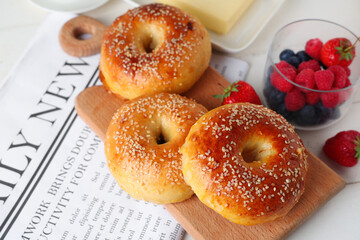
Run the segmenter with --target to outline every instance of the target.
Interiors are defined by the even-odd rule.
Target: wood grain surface
[[[71,56],[80,57],[90,56],[99,53],[101,48],[101,44],[104,33],[108,27],[104,24],[97,20],[88,16],[80,15],[80,16],[73,18],[65,23],[61,29],[59,33],[59,42],[63,50]],[[82,38],[88,33],[89,38],[84,39]]]
[[[200,202],[195,195],[188,200],[178,203],[165,205],[166,208],[174,217],[194,239],[212,239],[216,240],[225,239],[282,239],[295,229],[339,191],[345,186],[344,180],[308,150],[309,158],[309,169],[308,176],[306,180],[306,189],[304,194],[296,205],[286,217],[272,222],[253,226],[246,226],[238,225],[227,220]],[[104,140],[106,131],[113,114],[126,100],[119,98],[108,92],[101,86],[96,86],[87,89],[78,95],[75,105],[78,114],[93,130],[100,138]],[[223,92],[220,84],[225,87],[229,85],[228,81],[216,72],[213,68],[209,67],[202,77],[191,90],[184,95],[201,103],[210,110],[220,105],[220,100],[211,96]]]

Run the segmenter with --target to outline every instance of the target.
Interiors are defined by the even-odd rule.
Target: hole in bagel
[[[176,132],[176,126],[165,116],[158,116],[154,118],[153,118],[149,125],[148,125],[150,132],[150,136],[149,136],[152,140],[154,144],[159,145],[163,145],[171,141],[174,137],[174,132]]]
[[[146,53],[150,53],[154,51],[152,50],[155,50],[156,46],[156,43],[155,43],[153,38],[151,37],[153,36],[148,36],[148,38],[144,40],[143,41],[143,46],[144,50]]]
[[[146,53],[153,53],[161,45],[164,40],[164,31],[161,27],[157,26],[154,24],[150,24],[146,25],[142,26],[144,27],[139,28],[138,33],[137,47]]]
[[[257,139],[251,139],[247,141],[247,142],[244,146],[241,152],[241,154],[245,162],[250,163],[259,161],[263,161],[269,157],[269,156],[274,154],[274,149],[273,151],[272,146],[269,142]]]
[[[164,143],[168,142],[165,138],[163,134],[163,132],[160,132],[159,136],[156,138],[156,141],[158,145],[164,144]]]
[[[89,29],[79,27],[72,30],[74,31],[73,33],[75,38],[79,40],[86,40],[91,38],[92,36],[92,35],[89,30]]]

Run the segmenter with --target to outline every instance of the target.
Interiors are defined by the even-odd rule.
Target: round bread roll
[[[100,66],[100,78],[107,89],[124,98],[132,99],[144,95],[161,92],[182,93],[191,88],[204,72],[208,66],[211,54],[211,42],[207,31],[203,25],[195,18],[174,7],[156,3],[138,7],[129,11],[115,20],[104,35],[101,49]]]
[[[180,149],[184,142],[190,128],[207,110],[201,105],[177,94],[161,93],[153,95],[141,97],[127,102],[119,108],[113,117],[107,131],[105,145],[105,151],[109,168],[112,174],[117,181],[121,188],[134,198],[160,204],[170,203],[182,201],[192,196],[193,192],[183,179]]]
[[[183,172],[185,180],[192,188],[195,193],[202,202],[232,222],[244,225],[252,225],[271,221],[286,215],[298,201],[304,191],[306,174],[308,169],[307,156],[302,141],[295,132],[293,127],[280,115],[262,106],[248,103],[239,103],[221,106],[207,113],[196,122],[191,129],[181,150],[183,157]]]

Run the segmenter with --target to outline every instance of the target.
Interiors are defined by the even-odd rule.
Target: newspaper
[[[63,52],[58,42],[58,34],[62,25],[75,15],[51,13],[44,22],[23,56],[8,77],[0,93],[0,239],[67,239],[71,240],[82,239],[182,239],[185,231],[163,206],[133,199],[119,187],[108,170],[103,148],[103,143],[77,115],[74,106],[75,97],[85,88],[101,84],[98,77],[99,54],[83,58],[72,57]],[[225,76],[230,76],[230,81],[235,81],[245,77],[249,67],[246,63],[238,59],[215,56],[211,64]]]

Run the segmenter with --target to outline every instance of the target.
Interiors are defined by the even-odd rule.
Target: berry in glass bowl
[[[310,19],[297,21],[289,24],[280,29],[273,38],[268,54],[265,69],[263,88],[264,104],[283,116],[298,129],[307,130],[316,130],[329,126],[338,121],[345,115],[350,107],[360,81],[360,59],[356,53],[360,53],[360,44],[356,35],[347,29],[338,24],[324,20]]]

